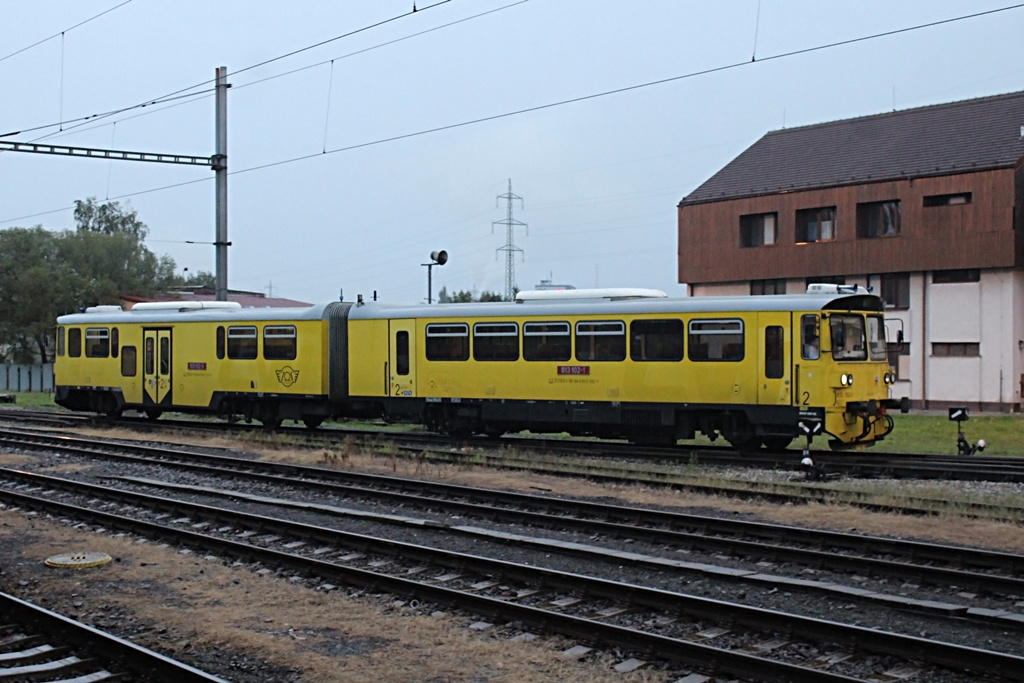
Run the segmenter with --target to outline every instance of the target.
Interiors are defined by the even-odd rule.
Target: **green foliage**
[[[181,283],[182,278],[175,275],[175,263],[171,257],[154,255],[142,242],[148,230],[133,211],[123,209],[115,202],[97,205],[94,198],[76,201],[76,230],[53,233],[39,227],[0,230],[0,360],[11,362],[50,361],[49,342],[57,316],[97,304],[117,304],[121,294],[148,295]],[[205,280],[209,274],[199,273],[195,277]]]
[[[474,298],[472,292],[468,291],[462,290],[450,295],[447,292],[446,288],[442,287],[438,295],[438,303],[470,303],[475,301],[482,302],[490,302],[503,301],[504,299],[501,294],[485,290],[480,294],[478,298]]]

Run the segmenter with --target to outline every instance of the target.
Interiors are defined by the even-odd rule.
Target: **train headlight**
[[[852,386],[853,382],[853,375],[848,373],[843,373],[840,377],[840,383],[843,387],[847,387]]]

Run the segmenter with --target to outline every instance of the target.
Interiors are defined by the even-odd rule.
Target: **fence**
[[[52,363],[27,365],[23,364],[7,364],[0,366],[0,391],[31,392],[29,391],[48,392],[53,391],[53,367]]]

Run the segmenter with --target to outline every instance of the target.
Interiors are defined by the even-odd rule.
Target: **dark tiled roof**
[[[888,180],[896,178],[930,176],[1012,166],[1024,156],[1024,91],[769,132],[681,201],[682,205],[787,191]]]

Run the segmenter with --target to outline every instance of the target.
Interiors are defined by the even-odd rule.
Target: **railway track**
[[[745,467],[797,472],[807,471],[801,463],[804,454],[796,447],[781,451],[740,452],[728,447],[680,445],[671,448],[640,446],[620,442],[551,438],[510,435],[499,439],[479,438],[453,440],[450,436],[417,431],[328,427],[313,431],[300,427],[285,426],[275,431],[315,446],[332,446],[345,439],[361,441],[385,439],[397,447],[409,450],[450,451],[454,446],[495,450],[512,449],[545,457],[597,458],[618,461],[680,466]],[[926,479],[969,481],[1024,482],[1024,457],[965,456],[857,451],[836,452],[816,450],[810,453],[821,475],[863,478]],[[142,432],[181,430],[221,433],[268,432],[262,427],[245,424],[195,420],[175,420],[125,416],[116,423]],[[107,418],[75,414],[0,408],[0,418],[24,423],[62,427],[93,424],[111,425]]]
[[[448,604],[473,604],[472,610],[491,618],[516,619],[526,624],[557,623],[561,632],[578,638],[585,628],[604,642],[613,643],[636,652],[661,652],[658,643],[672,651],[682,645],[660,641],[668,631],[670,640],[688,640],[713,649],[683,649],[687,654],[673,661],[692,662],[688,657],[725,657],[732,662],[726,670],[734,675],[750,676],[748,656],[750,648],[772,653],[768,657],[778,657],[780,649],[806,653],[809,646],[827,659],[836,660],[826,674],[834,676],[843,671],[863,671],[865,658],[893,656],[884,644],[868,656],[861,651],[851,658],[848,643],[862,642],[866,634],[856,631],[834,636],[836,642],[823,644],[810,635],[814,633],[832,633],[832,625],[804,622],[802,626],[783,625],[778,612],[771,612],[772,616],[759,613],[743,612],[740,605],[732,605],[740,611],[734,612],[720,601],[678,603],[674,592],[660,590],[647,594],[635,585],[618,582],[590,584],[588,577],[548,571],[542,578],[530,578],[527,569],[460,553],[439,560],[433,553],[440,551],[378,538],[341,536],[329,526],[293,527],[286,521],[258,514],[243,521],[227,521],[232,513],[219,506],[189,504],[195,507],[182,507],[182,501],[169,502],[163,497],[142,496],[137,493],[111,490],[106,486],[86,489],[80,495],[88,499],[118,500],[117,505],[156,509],[163,519],[171,518],[171,524],[162,525],[160,531],[150,526],[136,533],[168,535],[171,527],[183,527],[186,534],[195,529],[215,529],[229,540],[242,536],[254,540],[244,546],[261,543],[291,551],[298,555],[304,547],[308,558],[321,560],[332,553],[337,559],[348,558],[348,568],[341,575],[345,583],[360,585],[380,585],[381,579],[358,573],[350,577],[347,570],[358,569],[378,576],[384,567],[397,567],[386,571],[393,579],[409,580],[408,577],[428,573],[431,579],[426,584],[433,589],[439,584],[461,587],[455,591],[489,599],[478,604],[461,596],[443,594],[438,596],[412,584],[384,582],[400,594],[418,596]],[[749,545],[729,544],[728,537],[762,538],[782,535],[787,528],[758,527],[752,524],[741,525],[671,515],[654,511],[644,511],[591,504],[570,511],[575,503],[534,497],[444,486],[428,493],[426,483],[401,481],[396,478],[366,477],[374,480],[376,488],[406,489],[404,501],[398,505],[406,511],[415,504],[413,497],[434,496],[431,500],[419,500],[419,506],[446,506],[455,498],[459,499],[458,514],[509,518],[516,523],[547,527],[581,526],[585,534],[629,534],[656,544],[677,543],[696,547],[699,542],[696,535],[678,531],[685,523],[691,527],[699,524],[716,527],[712,535],[705,534],[713,551],[774,558],[784,550],[759,541],[744,541]],[[352,481],[347,475],[318,468],[301,468],[291,465],[266,465],[246,460],[228,464],[231,469],[225,469],[226,459],[174,451],[158,454],[156,449],[142,449],[142,458],[152,467],[154,458],[162,458],[161,466],[186,467],[199,474],[199,467],[211,468],[213,462],[221,463],[219,477],[224,481],[245,478],[258,479],[261,486],[272,485],[282,491],[291,486],[329,488],[340,486],[334,479]],[[947,578],[941,579],[941,570],[925,580],[949,584],[956,580],[958,586],[977,585],[980,589],[1013,591],[1019,588],[1020,557],[965,553],[951,560],[953,565],[976,566],[979,570],[973,574],[946,566]],[[896,599],[890,596],[888,607],[919,611],[931,611],[935,617],[943,615],[954,617],[963,622],[974,620],[999,622],[999,628],[1013,628],[1018,622],[1006,618],[1005,610],[981,607],[973,608],[936,601]],[[119,482],[160,489],[164,493],[177,490],[178,495],[202,495],[208,497],[231,497],[237,501],[245,501],[248,497],[237,490],[212,491],[209,486],[203,489],[194,483],[179,483],[124,477]],[[922,664],[886,660],[887,672],[924,670],[928,680],[961,680],[945,669],[949,665],[944,655],[929,654]],[[894,571],[896,576],[905,576],[908,572],[921,580],[929,562],[936,563],[953,549],[931,548],[931,557],[916,568],[901,562],[894,563],[895,569],[883,570],[884,562],[878,561],[868,570],[864,559],[848,561],[863,564],[846,569],[851,571]],[[820,552],[806,554],[807,561],[820,562],[829,556],[838,556],[844,551],[838,549],[853,542],[853,535],[835,534],[826,546],[824,536],[806,537],[802,543],[824,547]],[[35,476],[20,482],[17,486],[57,491],[85,485]],[[765,587],[772,579],[766,571],[726,571],[718,567],[718,574],[729,575],[728,581],[761,582]],[[881,539],[867,539],[867,544],[878,544],[881,555],[894,555],[898,552],[923,554],[928,549],[924,543],[897,550],[899,544]],[[987,657],[969,649],[956,652],[961,665],[987,666],[993,676],[1004,676],[999,672],[1006,663],[975,664],[977,657]],[[779,670],[772,680],[852,680],[848,678],[806,678],[812,674],[795,670]],[[259,556],[254,561],[282,566],[307,567],[300,561],[274,556]],[[768,630],[756,633],[737,630],[735,624],[744,623],[748,620],[769,625]],[[655,633],[627,638],[638,622],[659,625]],[[272,500],[265,495],[247,502],[278,509],[287,505],[281,498]],[[784,581],[780,584],[791,589],[825,589],[826,581],[818,588],[809,587],[810,581]],[[123,528],[129,523],[119,519],[100,517],[94,521],[106,527]],[[428,529],[441,528],[441,524],[405,518],[404,523]],[[581,548],[562,543],[547,546],[548,551],[581,552]],[[726,653],[732,651],[724,643],[738,644],[742,657],[715,652],[721,642]],[[904,652],[920,652],[920,644],[910,640],[897,645]],[[322,576],[343,569],[313,565],[314,569],[306,569]],[[202,540],[175,534],[179,542],[208,544],[216,542],[208,539]],[[785,634],[802,633],[804,641],[778,637],[771,629],[780,629]],[[505,543],[524,544],[529,538],[521,534],[514,536],[506,534]],[[845,590],[851,600],[854,595],[867,600],[871,591]],[[217,552],[246,555],[243,547],[230,546],[229,552],[221,548]],[[629,554],[617,553],[616,561],[636,561]],[[674,568],[691,574],[699,570],[694,565]],[[602,526],[584,526],[588,519],[601,519]],[[46,502],[33,503],[21,498],[20,505],[47,506]],[[285,473],[289,479],[274,481],[269,478]],[[605,634],[606,627],[591,622],[610,623],[613,628]],[[637,613],[638,606],[655,611],[641,614]],[[547,512],[541,513],[527,508],[547,507]],[[346,492],[346,495],[376,495],[372,493]],[[670,605],[667,612],[654,609],[658,606]],[[558,617],[545,613],[555,606]],[[796,561],[786,556],[778,556],[778,561]],[[682,622],[679,615],[691,615],[688,622]],[[707,625],[712,615],[718,615],[712,626]],[[214,476],[213,470],[207,470],[203,476]],[[759,671],[758,680],[765,680],[763,671]],[[511,495],[507,500],[494,501],[506,495]],[[669,654],[658,654],[673,662]],[[88,452],[85,457],[102,457]],[[483,502],[488,502],[490,509],[485,511]],[[476,511],[471,511],[468,505],[477,505]],[[706,567],[704,571],[714,573],[714,568]],[[384,534],[384,539],[391,539],[393,534]],[[446,507],[447,515],[453,514],[450,507]],[[195,461],[201,459],[207,462],[201,465]],[[623,607],[623,595],[629,595]],[[278,475],[268,474],[275,469]],[[667,540],[675,533],[674,541]],[[1002,579],[996,572],[1004,572]],[[61,514],[72,514],[65,509]],[[523,585],[512,585],[519,580]],[[440,568],[431,570],[432,564]],[[4,477],[14,476],[5,472]]]
[[[228,683],[223,679],[203,672],[197,669],[4,593],[0,593],[0,681],[54,681],[86,683],[100,683],[129,680],[153,683]]]

